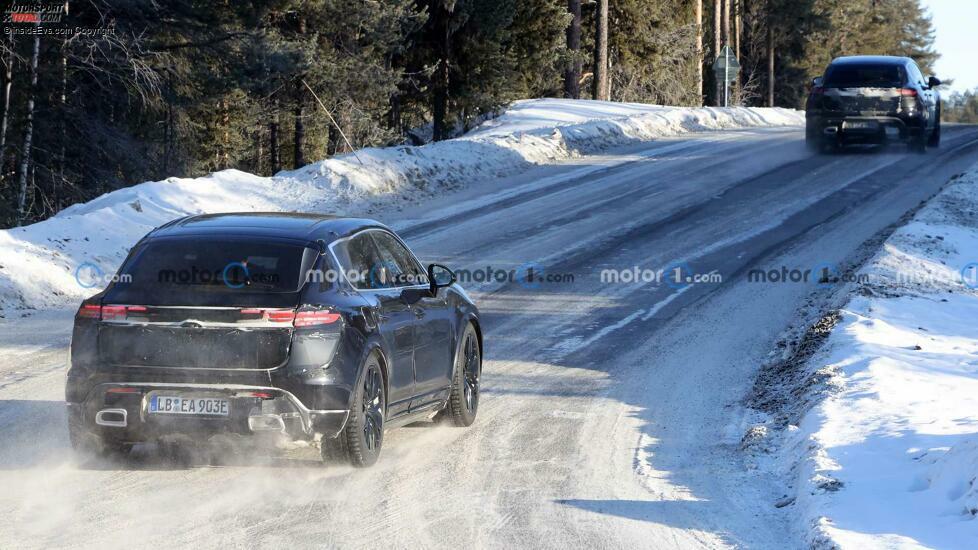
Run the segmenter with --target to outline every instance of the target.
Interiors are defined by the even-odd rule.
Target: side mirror
[[[445,266],[438,264],[430,264],[427,269],[427,273],[429,282],[429,288],[405,288],[400,295],[400,299],[408,305],[412,305],[425,297],[436,297],[438,289],[448,287],[455,283],[457,279],[455,273]]]
[[[436,296],[438,289],[448,287],[455,283],[457,279],[455,273],[445,266],[438,264],[430,264],[428,267],[428,276],[431,296]]]
[[[928,87],[932,88],[936,88],[942,84],[941,80],[933,76],[930,76],[928,80]]]
[[[812,79],[812,86],[815,87],[822,87],[823,82],[823,78],[821,77],[816,77]]]

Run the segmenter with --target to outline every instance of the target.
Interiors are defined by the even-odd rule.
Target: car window
[[[163,306],[225,306],[288,303],[305,285],[309,271],[314,267],[318,253],[316,249],[294,244],[274,241],[242,240],[197,236],[193,238],[163,238],[144,242],[129,256],[113,283],[106,291],[105,299],[113,303],[136,303]]]
[[[831,88],[850,88],[867,87],[890,88],[902,87],[906,81],[906,69],[898,65],[870,64],[843,64],[830,66],[824,80],[824,86]]]
[[[424,272],[417,263],[410,251],[391,234],[381,231],[373,231],[372,235],[383,262],[388,268],[392,277],[393,286],[408,286],[422,284],[427,284],[427,278]]]
[[[922,73],[919,68],[919,66],[914,62],[908,63],[909,76],[909,80],[914,83],[917,83],[922,85],[926,83]]]
[[[376,267],[383,262],[369,233],[362,233],[338,244],[335,248],[340,267],[353,286],[359,289],[370,289],[383,288],[388,285],[384,272],[376,273]]]

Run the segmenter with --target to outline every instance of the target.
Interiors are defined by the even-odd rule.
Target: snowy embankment
[[[385,208],[396,208],[399,202],[419,200],[438,192],[458,188],[472,182],[514,175],[535,165],[552,163],[616,146],[699,131],[803,124],[803,114],[793,110],[741,108],[680,108],[604,102],[543,99],[516,102],[498,118],[488,121],[463,137],[418,147],[369,148],[264,178],[233,169],[198,178],[174,178],[141,184],[109,193],[87,203],[70,207],[51,219],[27,227],[0,231],[0,315],[13,309],[71,307],[96,288],[85,288],[100,274],[113,274],[131,246],[150,229],[183,215],[236,211],[296,211],[362,214]],[[86,266],[82,285],[76,278],[79,266]]]
[[[861,273],[866,276],[838,317],[838,323],[795,378],[795,391],[784,394],[798,413],[811,406],[786,433],[781,460],[797,491],[793,505],[802,527],[814,547],[870,548],[877,547],[975,548],[978,543],[978,272],[978,166],[973,172],[958,178],[919,211],[910,222],[895,231]]]

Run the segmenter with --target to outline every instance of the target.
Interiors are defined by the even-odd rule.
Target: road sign
[[[735,83],[741,66],[729,45],[725,45],[721,51],[713,65],[713,69],[716,75],[718,81],[722,83],[724,87],[724,106],[728,106],[729,100],[729,90],[730,84]]]
[[[715,71],[717,76],[717,80],[721,85],[725,82],[728,84],[732,84],[737,81],[737,71],[727,71],[722,69],[718,71]]]
[[[741,66],[736,57],[732,49],[727,45],[722,48],[720,53],[713,65],[713,70],[719,73],[724,73],[728,71],[735,74],[740,70]]]
[[[729,84],[736,82],[738,75],[738,71],[731,69],[721,69],[719,70],[715,70],[716,78],[718,82],[723,83],[725,82]]]

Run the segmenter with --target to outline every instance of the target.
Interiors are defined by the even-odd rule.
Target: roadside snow
[[[532,133],[547,136],[557,127],[573,147],[590,148],[594,142],[601,144],[604,137],[608,145],[615,144],[622,140],[648,139],[697,131],[752,127],[800,125],[804,123],[804,112],[778,108],[682,108],[634,103],[621,103],[601,101],[558,99],[539,99],[514,102],[501,116],[483,123],[465,137],[504,136],[521,133]]]
[[[261,177],[232,169],[197,178],[173,178],[136,185],[69,208],[50,219],[30,226],[0,231],[0,316],[14,309],[68,308],[104,286],[104,278],[113,274],[131,246],[150,229],[183,215],[235,211],[287,211],[368,213],[481,181],[517,174],[536,165],[553,163],[612,147],[692,132],[767,126],[790,126],[803,124],[803,113],[786,109],[720,108],[684,108],[576,100],[539,99],[515,102],[506,112],[462,137],[420,147],[372,148],[314,163],[298,170],[282,172],[273,177]]]
[[[978,260],[978,167],[955,181],[919,211],[911,221],[893,233],[876,257],[860,272],[868,277],[841,312],[841,320],[804,369],[804,378],[792,396],[799,403],[815,403],[794,426],[787,427],[781,466],[794,478],[796,515],[814,547],[871,548],[974,548],[978,543],[978,292],[978,274],[966,266]]]

